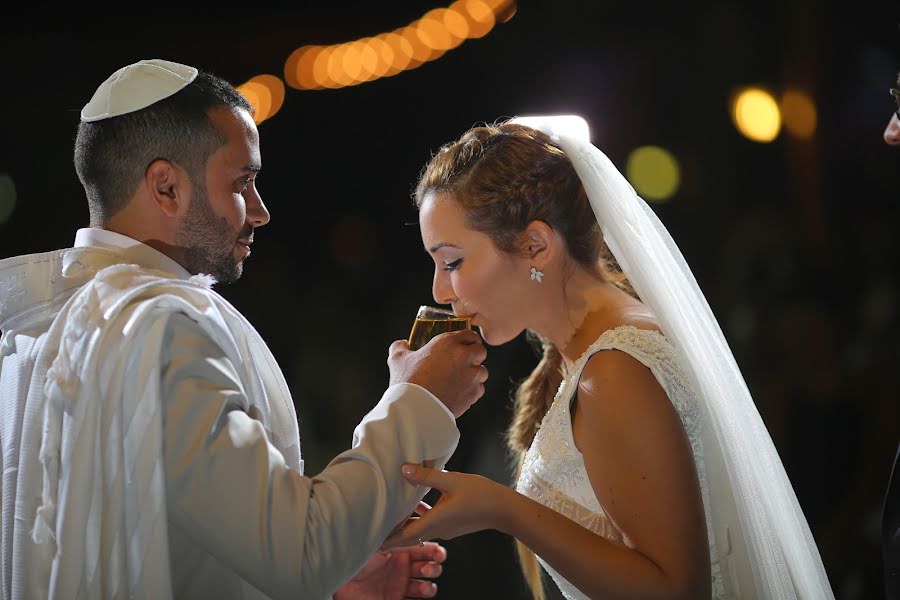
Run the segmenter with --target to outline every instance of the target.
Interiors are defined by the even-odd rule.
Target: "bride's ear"
[[[523,254],[529,258],[533,266],[539,269],[550,263],[552,259],[559,250],[558,246],[562,241],[553,228],[543,221],[535,220],[528,225],[520,237],[520,246]]]

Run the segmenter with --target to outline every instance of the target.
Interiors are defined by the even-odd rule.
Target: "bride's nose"
[[[456,298],[450,280],[449,274],[441,268],[436,268],[433,280],[432,291],[435,302],[439,304],[452,304]]]

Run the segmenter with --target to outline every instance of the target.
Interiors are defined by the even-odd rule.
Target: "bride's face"
[[[431,195],[421,204],[419,222],[424,247],[434,260],[433,297],[438,304],[450,304],[457,315],[473,317],[472,324],[478,327],[485,341],[492,346],[507,342],[519,335],[525,327],[529,306],[530,267],[527,260],[501,252],[486,234],[468,228],[465,223],[464,213],[456,201],[449,197]]]

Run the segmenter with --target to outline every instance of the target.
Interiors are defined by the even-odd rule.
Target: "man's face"
[[[892,116],[884,132],[883,136],[886,143],[893,146],[900,145],[900,117],[898,117],[898,113],[900,113],[900,99],[895,95],[894,99],[897,103],[897,109]],[[900,89],[900,74],[898,74],[898,78],[894,89]]]
[[[249,256],[254,229],[269,222],[269,214],[259,195],[256,185],[256,178],[261,166],[258,131],[247,111],[218,108],[210,112],[211,120],[227,141],[209,159],[206,166],[205,182],[196,182],[187,211],[176,233],[175,243],[185,249],[184,266],[191,274],[204,273],[212,275],[221,283],[232,283],[242,275],[243,261]]]

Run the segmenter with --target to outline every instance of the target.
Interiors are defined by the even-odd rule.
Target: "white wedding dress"
[[[525,458],[517,484],[517,491],[566,516],[586,528],[616,544],[628,545],[627,540],[608,516],[597,499],[587,473],[582,455],[575,445],[572,429],[570,409],[582,371],[589,358],[598,351],[614,349],[627,353],[650,369],[678,412],[692,448],[700,482],[706,516],[712,572],[712,599],[734,598],[732,587],[720,562],[711,516],[700,431],[700,412],[695,395],[690,387],[675,350],[664,336],[655,331],[628,326],[622,326],[605,332],[581,356],[561,384],[552,405],[548,410]],[[588,600],[585,595],[538,557],[541,565],[550,574],[567,600]]]

